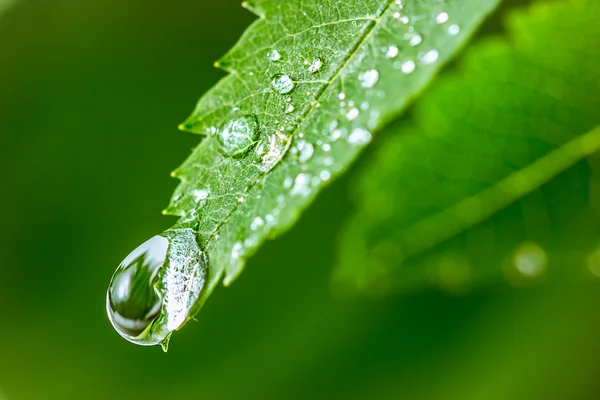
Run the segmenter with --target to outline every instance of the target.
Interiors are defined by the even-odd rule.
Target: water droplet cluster
[[[424,71],[431,71],[444,55],[442,46],[428,36],[432,25],[449,37],[460,35],[461,27],[452,21],[452,13],[445,9],[445,1],[408,2],[397,0],[376,25],[377,34],[347,61],[326,48],[308,47],[300,54],[290,54],[296,43],[311,43],[316,34],[335,35],[343,46],[353,48],[361,32],[373,21],[349,21],[347,25],[325,26],[296,37],[288,34],[274,48],[264,48],[255,55],[225,58],[218,65],[237,71],[226,79],[234,81],[241,92],[219,92],[222,97],[203,107],[212,112],[185,124],[185,128],[207,136],[196,151],[202,156],[190,157],[182,167],[172,173],[182,181],[164,213],[179,216],[178,228],[160,237],[168,241],[168,251],[159,267],[160,273],[150,278],[146,276],[148,304],[156,307],[160,302],[159,313],[152,307],[131,314],[143,322],[134,328],[138,330],[149,321],[143,332],[127,339],[143,344],[163,341],[188,318],[188,313],[202,289],[208,265],[200,245],[210,240],[228,243],[225,283],[229,283],[241,270],[243,261],[270,231],[293,221],[300,207],[355,157],[359,150],[371,142],[389,102],[385,100],[387,83]],[[240,232],[219,231],[219,224],[226,219],[233,226],[244,227]],[[121,266],[113,280],[117,282],[126,277]],[[271,194],[267,187],[284,188]],[[208,207],[218,200],[218,207]],[[109,309],[116,309],[116,302]]]

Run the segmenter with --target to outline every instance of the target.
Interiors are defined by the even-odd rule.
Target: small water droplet
[[[416,66],[415,62],[411,60],[408,60],[403,63],[401,67],[401,71],[405,74],[410,74],[415,71]]]
[[[290,177],[286,177],[283,183],[284,188],[291,188],[291,187],[293,183],[293,179]]]
[[[319,175],[319,176],[322,181],[328,181],[331,177],[331,173],[329,171],[325,170],[323,170]]]
[[[289,193],[292,195],[298,195],[305,196],[310,194],[310,176],[305,173],[301,173],[296,177],[294,181],[294,185]]]
[[[409,44],[414,47],[420,44],[422,44],[421,43],[423,39],[422,35],[421,35],[417,33],[415,33],[407,35],[408,41],[409,39]]]
[[[323,151],[328,152],[331,150],[331,145],[327,143],[324,143],[322,147]]]
[[[372,137],[371,133],[368,131],[362,128],[355,128],[350,134],[348,137],[348,143],[358,145],[362,145],[367,143],[371,141]]]
[[[402,24],[409,24],[410,22],[409,17],[407,16],[401,16],[398,18],[399,20]]]
[[[244,153],[255,144],[255,140],[258,134],[258,124],[255,116],[251,115],[244,115],[244,116],[227,121],[219,132],[217,137],[223,153],[229,156],[235,156]]]
[[[294,84],[292,80],[288,75],[284,74],[277,74],[272,77],[271,84],[275,91],[281,94],[286,94],[291,92],[294,88]]]
[[[442,24],[446,23],[449,19],[449,15],[445,12],[440,12],[440,13],[436,15],[435,19],[437,24]]]
[[[264,226],[265,222],[264,221],[261,217],[256,217],[252,222],[250,228],[251,226],[251,230],[255,231],[259,228],[263,226]]]
[[[460,26],[456,24],[449,25],[447,31],[449,35],[453,36],[457,35],[460,31]]]
[[[322,66],[322,62],[320,58],[315,58],[312,62],[308,69],[310,73],[315,73],[320,70]]]
[[[379,73],[376,69],[371,69],[359,75],[359,81],[361,82],[361,86],[365,88],[372,88],[377,82],[379,78]]]
[[[342,92],[337,95],[339,96],[337,96],[340,101],[344,100],[346,98],[346,94]]]
[[[346,114],[346,118],[350,121],[355,120],[359,115],[360,111],[356,108],[351,108]]]
[[[299,158],[299,161],[303,163],[307,161],[313,156],[314,152],[314,147],[311,143],[304,141],[302,141],[298,143]]]
[[[438,59],[439,58],[439,54],[437,50],[433,49],[425,53],[421,54],[419,58],[422,63],[427,65],[435,63]]]
[[[277,50],[273,49],[267,54],[267,58],[271,61],[275,62],[280,60],[281,59],[281,55]]]
[[[399,52],[399,50],[397,46],[391,45],[393,46],[389,46],[386,51],[386,57],[390,59],[395,57],[398,56]]]
[[[285,113],[290,114],[288,113],[292,113],[295,109],[295,106],[292,104],[288,104],[288,105],[285,110]]]

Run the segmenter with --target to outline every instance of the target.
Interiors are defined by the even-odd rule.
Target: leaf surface
[[[542,3],[513,15],[509,24],[509,37],[490,39],[470,49],[461,59],[458,71],[444,76],[430,93],[416,105],[413,119],[398,124],[391,128],[353,187],[357,210],[340,242],[339,265],[334,278],[344,290],[388,291],[413,289],[433,283],[452,290],[462,290],[471,283],[495,282],[502,276],[517,284],[530,282],[548,273],[559,277],[572,273],[580,276],[586,265],[593,273],[600,273],[600,254],[596,248],[600,236],[598,162],[596,154],[600,147],[600,29],[595,21],[600,10],[597,2]]]
[[[222,278],[227,286],[239,275],[246,260],[267,237],[272,237],[288,228],[324,185],[344,171],[381,126],[395,117],[430,80],[443,64],[462,46],[488,13],[496,6],[497,0],[442,1],[436,0],[268,1],[245,2],[246,7],[261,17],[248,28],[237,44],[216,64],[230,73],[201,99],[192,115],[181,125],[181,129],[205,136],[182,166],[172,173],[182,181],[165,213],[180,216],[184,220],[197,222],[199,244],[208,252],[210,276],[198,308]]]

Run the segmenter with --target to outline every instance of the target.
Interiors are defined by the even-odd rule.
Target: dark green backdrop
[[[197,319],[173,337],[169,353],[128,344],[112,330],[104,310],[106,285],[117,263],[136,246],[174,221],[160,214],[177,182],[168,175],[184,159],[199,138],[175,130],[201,95],[224,74],[211,66],[233,43],[254,17],[234,0],[207,1],[199,0],[26,0],[0,19],[0,148],[1,194],[0,301],[0,398],[12,399],[279,399],[283,398],[524,399],[600,399],[600,288],[598,283],[514,289],[503,283],[458,296],[433,291],[384,299],[335,299],[329,289],[336,233],[351,207],[345,193],[351,176],[327,189],[291,232],[265,246],[249,263],[242,277],[229,289],[218,289]]]

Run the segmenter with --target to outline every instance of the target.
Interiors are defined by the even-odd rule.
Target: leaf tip
[[[264,18],[264,11],[257,3],[259,2],[250,0],[248,1],[243,1],[241,4],[242,7],[248,10],[261,18]]]

